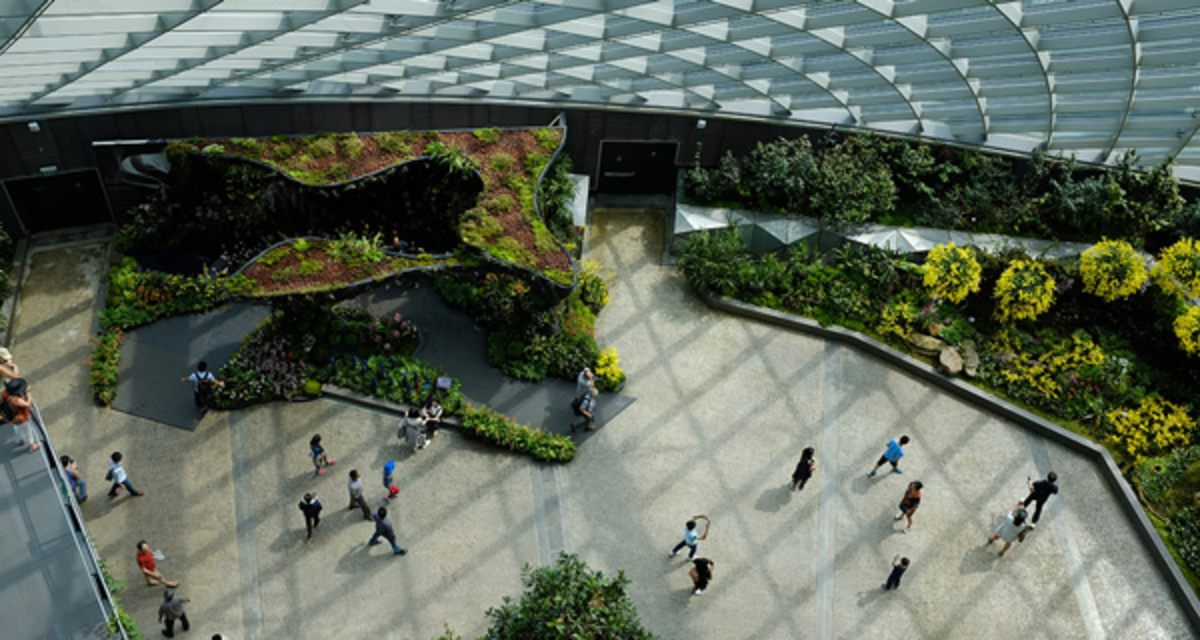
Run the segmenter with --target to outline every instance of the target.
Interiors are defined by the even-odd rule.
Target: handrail
[[[60,498],[59,503],[68,526],[75,533],[71,537],[89,574],[92,578],[92,591],[106,618],[108,634],[110,638],[129,639],[128,631],[122,625],[114,597],[105,580],[101,569],[99,556],[84,528],[84,519],[71,489],[38,408],[34,401],[30,419],[38,431],[44,453],[41,458],[48,474],[55,484]]]

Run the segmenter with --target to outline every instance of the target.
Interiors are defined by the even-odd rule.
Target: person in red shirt
[[[148,586],[164,585],[170,588],[176,588],[179,583],[175,581],[168,581],[163,576],[156,568],[156,560],[153,552],[145,540],[142,540],[137,543],[137,550],[136,561],[145,578],[146,582]]]

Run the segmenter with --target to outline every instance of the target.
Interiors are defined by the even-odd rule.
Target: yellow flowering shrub
[[[1194,355],[1200,353],[1200,307],[1193,306],[1188,308],[1186,312],[1178,316],[1174,322],[1174,332],[1179,339],[1182,347],[1186,353]]]
[[[1080,272],[1084,287],[1084,291],[1110,302],[1120,298],[1125,298],[1137,292],[1147,280],[1147,272],[1143,259],[1128,242],[1105,239],[1082,252],[1080,263]]]
[[[615,391],[626,379],[626,375],[620,368],[617,350],[612,346],[601,351],[594,368],[594,372],[597,378],[597,386],[603,391]]]
[[[1052,343],[1046,351],[1035,357],[1027,352],[1019,337],[1007,328],[1003,328],[995,334],[989,344],[991,350],[1002,355],[1006,364],[998,369],[999,376],[1012,388],[1016,387],[1046,399],[1058,399],[1062,391],[1062,381],[1067,375],[1083,367],[1098,366],[1104,362],[1104,351],[1084,332],[1077,332],[1068,340],[1060,340]]]
[[[973,250],[968,247],[958,248],[953,242],[943,245],[939,245],[930,250],[922,267],[924,286],[930,290],[934,297],[946,300],[952,303],[959,303],[970,294],[980,290],[981,267],[975,257]]]
[[[876,327],[876,333],[883,338],[894,337],[904,341],[912,333],[917,317],[917,310],[907,296],[902,296],[892,300],[881,310],[880,321]]]
[[[1145,397],[1137,408],[1121,408],[1108,412],[1106,419],[1110,431],[1109,440],[1123,449],[1138,461],[1144,457],[1161,454],[1171,449],[1189,445],[1196,426],[1195,420],[1189,415],[1186,408],[1157,397]]]
[[[1200,297],[1200,242],[1190,238],[1184,238],[1162,251],[1158,264],[1152,269],[1151,274],[1157,284],[1165,291],[1185,300],[1191,300]]]
[[[1053,278],[1039,262],[1019,258],[1012,261],[999,278],[994,293],[997,300],[996,315],[997,319],[1003,322],[1024,319],[1034,319],[1049,309],[1054,299],[1055,283]]]

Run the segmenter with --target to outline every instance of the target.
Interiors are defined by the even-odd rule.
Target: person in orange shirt
[[[156,560],[153,552],[145,540],[142,540],[137,543],[137,553],[136,560],[144,576],[148,586],[155,586],[161,584],[171,588],[177,588],[179,583],[175,581],[168,581],[156,568]]]

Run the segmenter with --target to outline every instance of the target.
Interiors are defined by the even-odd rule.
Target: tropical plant
[[[494,144],[500,141],[502,133],[498,128],[481,128],[473,131],[473,135],[476,139],[485,144]]]
[[[954,303],[962,302],[969,294],[979,291],[982,269],[971,248],[967,247],[959,248],[953,242],[943,245],[939,245],[930,250],[923,265],[923,282],[933,296]]]
[[[555,435],[543,429],[537,429],[521,424],[487,407],[480,408],[468,406],[463,409],[461,416],[461,429],[469,436],[520,453],[526,453],[539,460],[562,463],[571,461],[575,454],[575,443],[569,436]]]
[[[589,568],[578,556],[561,552],[554,566],[525,567],[521,573],[525,591],[517,602],[506,596],[501,606],[490,609],[487,613],[491,625],[482,640],[561,640],[589,638],[611,640],[650,640],[654,637],[641,626],[635,607],[626,592],[629,581],[621,571],[613,579]]]
[[[382,262],[386,256],[383,244],[382,234],[378,233],[371,235],[360,235],[353,232],[344,232],[336,239],[328,241],[325,246],[325,253],[335,260],[352,268],[361,268]]]
[[[1200,573],[1200,506],[1192,506],[1180,510],[1174,514],[1167,526],[1168,533],[1174,546],[1187,566],[1194,572]]]
[[[1109,301],[1128,297],[1139,291],[1147,279],[1147,272],[1144,261],[1129,243],[1124,241],[1105,239],[1082,252],[1080,263],[1080,274],[1084,284],[1084,291]]]
[[[997,319],[1003,322],[1034,319],[1049,309],[1054,300],[1055,282],[1042,264],[1031,260],[1019,258],[1012,261],[1000,276],[995,288],[994,296],[997,301],[996,312]]]
[[[425,148],[425,154],[436,163],[445,167],[451,172],[464,175],[476,172],[479,167],[473,158],[460,148],[456,146],[449,145],[439,140],[435,140],[428,143]]]
[[[1200,297],[1200,243],[1191,238],[1183,238],[1161,252],[1158,263],[1151,271],[1156,283],[1165,291],[1182,300],[1194,300]]]

